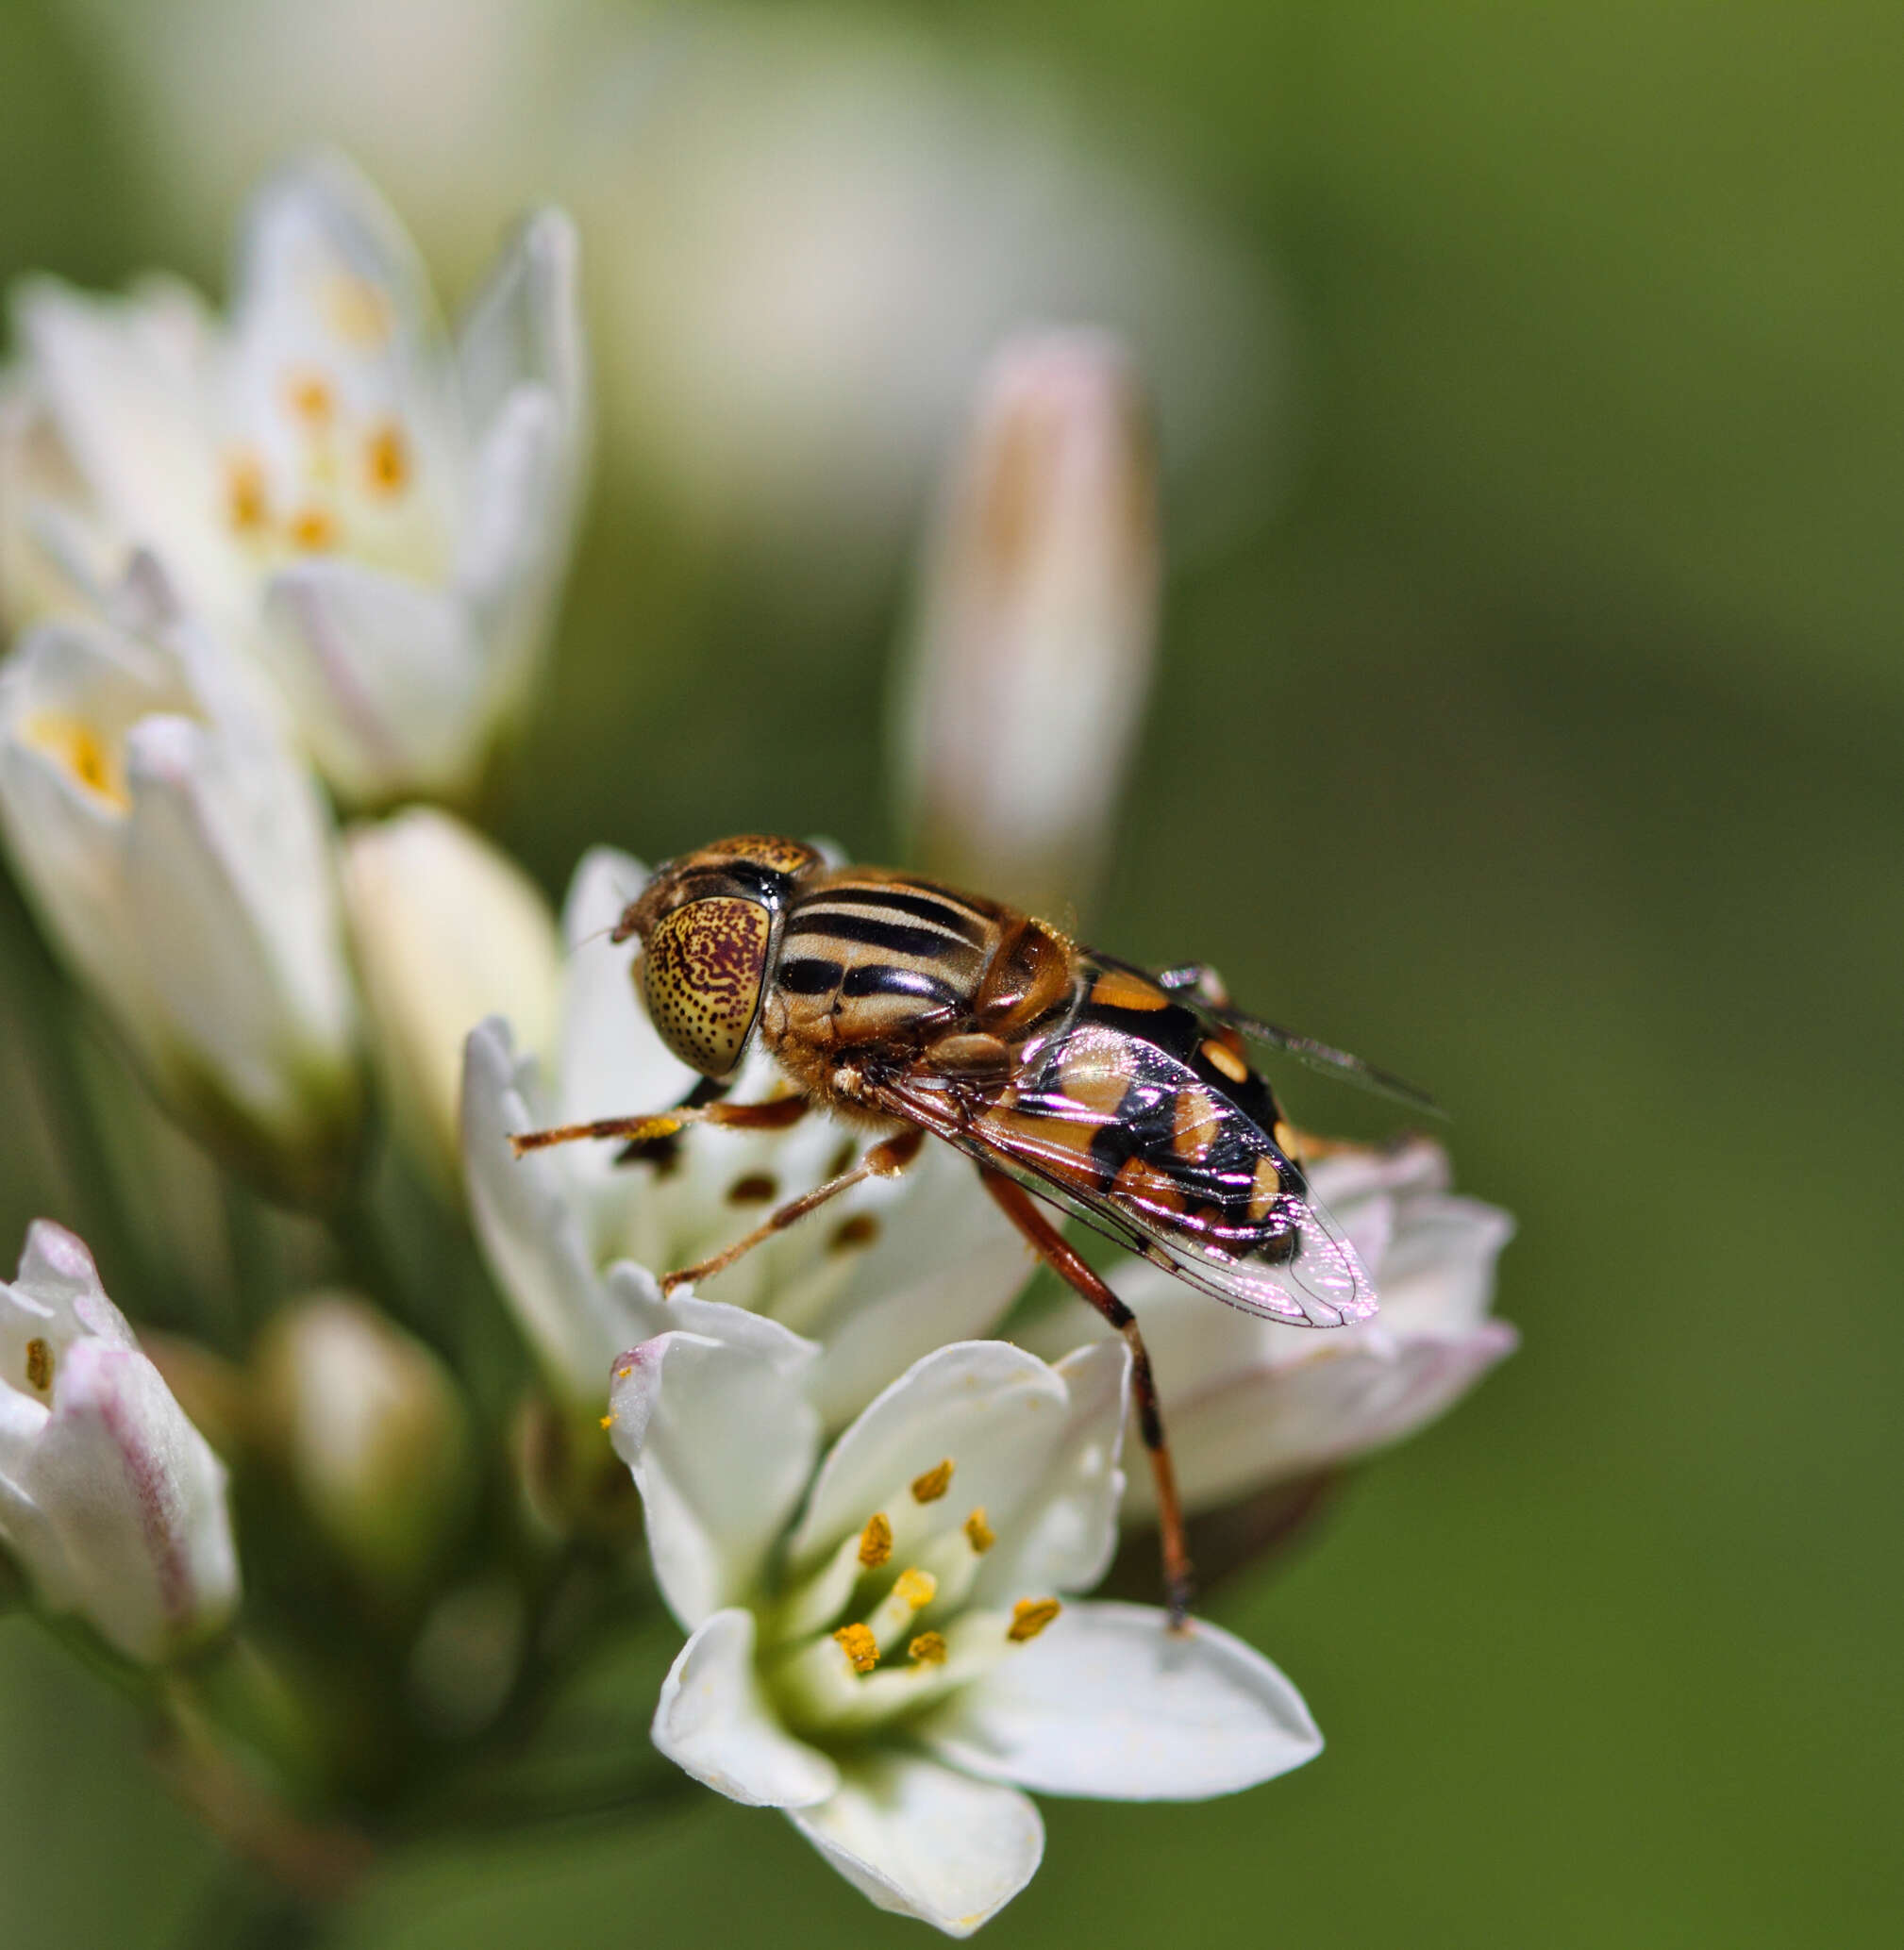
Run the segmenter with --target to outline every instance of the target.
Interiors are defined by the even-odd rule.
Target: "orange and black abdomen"
[[[836,1049],[917,1043],[966,1021],[998,948],[1009,912],[994,904],[908,878],[848,868],[800,892],[787,907],[773,985],[773,1018],[778,1037]]]

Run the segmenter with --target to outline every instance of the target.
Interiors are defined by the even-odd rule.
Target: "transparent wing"
[[[1038,1060],[1003,1088],[936,1076],[922,1065],[885,1079],[878,1088],[891,1115],[923,1126],[1115,1242],[1244,1312],[1291,1325],[1332,1326],[1366,1320],[1377,1312],[1376,1293],[1351,1244],[1308,1191],[1301,1173],[1262,1128],[1171,1053],[1126,1030],[1085,1018],[1042,1048]]]

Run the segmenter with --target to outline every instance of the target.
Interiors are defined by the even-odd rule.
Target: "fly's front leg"
[[[620,1139],[635,1144],[671,1136],[691,1123],[747,1130],[780,1130],[796,1123],[810,1108],[808,1098],[795,1094],[757,1105],[735,1105],[723,1102],[686,1104],[667,1111],[642,1116],[614,1117],[510,1135],[510,1143],[516,1156],[555,1145],[592,1139]]]
[[[731,1265],[746,1253],[846,1191],[875,1176],[896,1176],[914,1161],[924,1144],[924,1132],[910,1128],[872,1146],[859,1163],[818,1187],[780,1206],[754,1230],[709,1259],[664,1275],[660,1283],[664,1297],[681,1285],[701,1282]]]
[[[1157,1493],[1165,1593],[1173,1630],[1186,1629],[1194,1590],[1194,1573],[1188,1549],[1179,1497],[1150,1360],[1135,1316],[1044,1215],[1029,1195],[1012,1179],[980,1167],[980,1175],[990,1194],[1044,1260],[1124,1338],[1131,1355],[1132,1385],[1140,1429],[1151,1463]]]

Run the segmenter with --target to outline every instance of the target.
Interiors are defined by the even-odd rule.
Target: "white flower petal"
[[[857,1251],[848,1276],[816,1318],[797,1316],[803,1328],[827,1343],[827,1357],[815,1377],[815,1398],[828,1427],[840,1427],[876,1396],[893,1376],[941,1344],[982,1336],[1003,1317],[1031,1271],[1022,1238],[983,1191],[968,1159],[933,1141],[905,1176],[870,1189],[876,1195],[853,1208],[874,1215],[881,1228],[874,1244]]]
[[[1443,1413],[1516,1346],[1518,1334],[1505,1322],[1486,1321],[1467,1334],[1383,1340],[1374,1336],[1339,1348],[1321,1348],[1306,1359],[1248,1370],[1170,1408],[1169,1424],[1182,1497],[1188,1510],[1215,1508],[1255,1488],[1357,1457],[1411,1435]],[[1156,1507],[1150,1484],[1141,1477],[1132,1482],[1127,1513],[1150,1515]]]
[[[377,1056],[393,1120],[426,1165],[453,1185],[459,1176],[459,1108],[465,1039],[475,1025],[493,1016],[507,1017],[532,1048],[547,1046],[556,1020],[560,972],[554,919],[540,891],[513,860],[463,823],[435,808],[417,807],[383,822],[357,824],[343,838],[343,892]]]
[[[83,479],[106,539],[122,549],[143,544],[159,554],[196,602],[225,610],[241,600],[244,567],[220,523],[225,490],[209,427],[209,382],[196,335],[178,330],[175,314],[186,299],[169,286],[163,298],[89,298],[49,278],[36,278],[17,290],[12,309],[19,337],[66,453]]]
[[[1127,1478],[1119,1465],[1131,1366],[1122,1341],[1077,1349],[1053,1366],[1067,1391],[1066,1423],[1031,1491],[1016,1504],[988,1504],[999,1541],[986,1558],[972,1596],[973,1604],[1007,1607],[1018,1597],[1091,1589],[1103,1577],[1116,1550],[1118,1516]]]
[[[1472,1329],[1486,1320],[1494,1297],[1496,1259],[1514,1233],[1514,1220],[1504,1210],[1472,1198],[1438,1194],[1404,1205],[1381,1275],[1382,1327],[1395,1336],[1421,1333],[1457,1334]]]
[[[831,1759],[784,1732],[762,1689],[754,1663],[756,1625],[752,1611],[732,1608],[713,1613],[693,1633],[663,1682],[651,1731],[656,1747],[691,1775],[732,1799],[744,1805],[781,1808],[808,1807],[825,1800],[840,1787],[839,1770]]]
[[[541,642],[556,575],[565,563],[573,508],[563,474],[560,409],[551,394],[542,387],[522,387],[512,393],[481,440],[472,465],[452,580],[485,650],[484,684],[488,708],[493,714],[515,700]]]
[[[274,675],[286,693],[301,736],[328,779],[349,799],[363,804],[414,792],[452,797],[469,789],[480,758],[485,707],[479,693],[483,664],[482,650],[464,607],[445,590],[342,557],[297,561],[274,576],[264,598],[262,647]]]
[[[560,925],[568,955],[561,1014],[560,1082],[553,1112],[562,1123],[658,1110],[680,1102],[698,1075],[668,1052],[647,1019],[633,975],[640,942],[611,943],[605,936],[650,878],[646,865],[617,849],[597,845],[585,854],[572,876]]]
[[[1035,1503],[1070,1421],[1072,1400],[1064,1376],[1035,1357],[1000,1342],[967,1342],[943,1347],[922,1358],[883,1392],[840,1438],[822,1467],[790,1548],[794,1563],[815,1561],[904,1492],[910,1480],[951,1458],[960,1504],[985,1506],[1001,1535],[1017,1508]]]
[[[753,1330],[746,1343],[683,1332],[664,1333],[628,1351],[616,1366],[610,1393],[611,1439],[641,1489],[657,1581],[676,1617],[690,1630],[757,1587],[769,1552],[792,1518],[811,1474],[819,1444],[819,1421],[803,1392],[801,1372],[819,1350],[760,1317],[749,1317]]]
[[[460,1121],[465,1185],[474,1228],[507,1299],[550,1377],[575,1406],[599,1403],[610,1363],[621,1349],[654,1329],[647,1315],[636,1310],[631,1289],[613,1290],[599,1277],[561,1157],[548,1150],[515,1158],[508,1138],[545,1123],[534,1087],[534,1058],[516,1058],[509,1025],[492,1018],[472,1030],[465,1046]]]
[[[471,428],[486,429],[513,391],[526,383],[545,388],[558,403],[565,445],[576,449],[575,465],[586,442],[588,375],[579,292],[579,241],[574,222],[560,209],[545,208],[528,217],[499,258],[471,306],[458,336],[457,358],[465,418]]]
[[[922,1920],[953,1937],[970,1936],[1027,1884],[1043,1857],[1043,1824],[1033,1804],[1014,1790],[973,1780],[923,1758],[881,1754],[858,1759],[844,1769],[842,1785],[831,1798],[814,1808],[789,1811],[789,1818],[843,1875],[882,1909]]]
[[[1104,1799],[1154,1800],[1198,1799],[1245,1789],[1294,1768],[1320,1752],[1322,1739],[1295,1688],[1273,1664],[1233,1636],[1199,1619],[1183,1634],[1172,1633],[1162,1610],[1129,1604],[1069,1604],[1050,1626],[958,1695],[922,1729],[932,1751],[965,1771],[1044,1792]]]

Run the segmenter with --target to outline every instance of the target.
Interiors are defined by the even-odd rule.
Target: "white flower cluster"
[[[969,1935],[1026,1884],[1044,1846],[1035,1793],[1179,1800],[1248,1789],[1311,1758],[1321,1739],[1296,1690],[1265,1658],[1209,1623],[1087,1597],[1110,1567],[1122,1520],[1156,1521],[1150,1477],[1126,1485],[1132,1357],[1093,1316],[1026,1304],[1026,1247],[962,1156],[935,1143],[905,1175],[873,1178],[673,1299],[659,1282],[847,1168],[865,1141],[816,1115],[770,1132],[696,1128],[623,1156],[593,1144],[513,1154],[513,1133],[678,1105],[697,1082],[655,1034],[613,925],[648,870],[604,847],[581,860],[560,920],[523,871],[439,804],[371,816],[398,798],[466,799],[521,707],[546,642],[578,510],[588,421],[573,234],[554,212],[526,224],[452,340],[395,220],[343,163],[320,158],[267,183],[244,220],[228,323],[170,283],[101,301],[40,279],[16,293],[17,362],[0,379],[0,604],[19,636],[0,673],[0,836],[51,943],[179,1122],[271,1196],[334,1218],[359,1167],[369,1102],[435,1185],[444,1225],[467,1223],[540,1376],[529,1401],[497,1411],[443,1347],[426,1347],[356,1292],[321,1290],[277,1308],[207,1396],[237,1391],[229,1454],[272,1472],[332,1568],[453,1649],[470,1595],[429,1585],[479,1499],[473,1452],[514,1413],[640,1495],[656,1585],[688,1639],[660,1694],[652,1738],[684,1772],[743,1804],[781,1808],[829,1862],[881,1907]],[[1147,685],[1160,573],[1154,467],[1127,360],[1100,336],[1066,332],[1010,344],[994,365],[933,533],[896,717],[902,800],[929,856],[1023,899],[1090,876]],[[1506,1215],[1453,1193],[1440,1147],[1416,1140],[1381,1152],[1338,1146],[1311,1174],[1382,1292],[1380,1319],[1325,1336],[1228,1312],[1150,1264],[1111,1267],[1153,1348],[1188,1511],[1219,1510],[1391,1443],[1442,1412],[1515,1343],[1489,1308]],[[134,1665],[205,1656],[240,1602],[225,1468],[106,1294],[85,1245],[41,1221],[0,1303],[0,1545],[44,1613],[73,1617]],[[437,1726],[473,1726],[519,1682],[525,1638],[505,1591],[480,1687],[434,1682]],[[538,1550],[560,1551],[585,1521],[514,1455]],[[737,1077],[736,1101],[763,1102],[782,1084],[760,1053]]]

